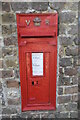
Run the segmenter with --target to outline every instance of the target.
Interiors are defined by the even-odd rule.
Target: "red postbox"
[[[55,110],[56,108],[56,78],[57,60],[57,33],[58,17],[57,13],[50,13],[48,14],[17,14],[17,25],[18,37],[19,55],[19,62],[20,72],[21,90],[21,97],[22,107],[22,111],[31,110]]]

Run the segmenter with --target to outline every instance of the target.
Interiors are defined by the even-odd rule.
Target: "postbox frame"
[[[27,101],[27,95],[25,95],[25,91],[27,90],[26,80],[25,76],[26,78],[26,70],[25,63],[26,65],[25,56],[26,52],[30,52],[32,51],[27,51],[26,49],[27,45],[25,45],[25,44],[21,46],[20,43],[20,42],[22,38],[20,38],[19,27],[18,22],[19,24],[19,17],[21,16],[25,16],[26,14],[18,14],[16,15],[17,17],[17,26],[18,38],[18,42],[19,48],[18,46],[19,52],[19,65],[20,65],[19,67],[20,71],[20,75],[21,89],[21,99],[22,107],[22,111],[31,110],[55,110],[56,108],[56,77],[57,65],[57,26],[58,14],[56,13],[56,14],[51,13],[47,14],[27,14],[28,16],[30,15],[31,16],[35,15],[33,16],[41,15],[39,16],[45,15],[43,16],[48,15],[55,15],[56,17],[56,24],[55,29],[56,27],[55,33],[56,33],[55,37],[56,38],[52,37],[53,41],[52,46],[55,46],[56,48],[55,47],[55,51],[54,55],[55,53],[55,58],[54,63],[55,61],[55,68],[54,66],[55,72],[54,80],[55,79],[53,82],[54,86],[54,96],[53,94],[54,104],[52,105],[45,105],[47,104],[43,105],[37,105],[35,108],[34,105],[30,106],[27,106],[26,99]],[[23,78],[23,73],[22,66],[24,69],[24,76]],[[47,35],[47,40],[50,39]],[[26,40],[29,38],[23,38],[24,41],[24,39]],[[34,43],[36,43],[36,39],[35,38]],[[42,39],[40,38],[36,38],[40,40]],[[37,50],[37,52],[41,52],[39,51]],[[54,32],[53,35],[54,37]],[[44,49],[43,51],[45,52]],[[36,52],[35,50],[34,52]]]

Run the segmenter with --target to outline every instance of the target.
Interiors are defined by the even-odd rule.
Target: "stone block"
[[[61,95],[63,94],[63,87],[58,87],[58,94]]]
[[[66,77],[60,76],[62,77],[59,77],[58,85],[61,86],[68,85],[66,86],[71,85],[70,82],[70,77]]]
[[[77,56],[78,54],[78,47],[73,47],[75,46],[71,47],[67,47],[65,51],[66,55],[68,56],[72,55],[73,56]]]
[[[10,58],[12,59],[6,59],[5,61],[6,67],[15,67],[13,68],[17,67],[17,63],[16,59],[12,58],[14,59]]]
[[[2,20],[3,24],[6,23],[11,23],[15,22],[15,15],[12,13],[4,13],[2,16]]]
[[[11,7],[14,12],[17,11],[27,11],[28,7],[28,3],[26,2],[12,2],[11,5]]]
[[[17,37],[15,36],[10,35],[12,36],[10,37],[4,38],[4,45],[8,46],[13,45],[17,45],[18,41],[17,42]]]
[[[0,60],[0,68],[4,67],[3,66],[3,60]]]
[[[51,118],[55,118],[55,114],[53,110],[53,114],[52,112],[45,113],[41,113],[41,119],[43,120],[47,118],[50,119]]]
[[[62,118],[69,118],[69,113],[68,112],[64,112],[62,113],[58,112],[55,114],[55,118],[60,118],[58,119]],[[66,120],[67,119],[65,119],[65,120]]]
[[[20,69],[14,69],[15,77],[15,78],[19,78],[20,75],[19,70]]]
[[[61,34],[65,34],[66,35],[67,26],[63,24],[60,23],[59,28],[59,32],[60,36]]]
[[[64,9],[68,10],[77,11],[78,11],[78,2],[66,2]]]
[[[14,77],[13,76],[13,70],[3,70],[2,73],[2,78]]]
[[[76,45],[80,45],[80,38],[79,40],[78,36],[75,36],[73,40],[75,44]]]
[[[66,11],[62,12],[59,14],[59,17],[60,23],[71,23],[75,21],[76,17],[76,13],[70,11],[70,12],[67,11],[65,12]]]
[[[65,37],[61,36],[59,37],[60,45],[66,46],[65,47],[69,45],[72,45],[73,43],[73,39],[70,37]]]
[[[33,2],[32,4],[32,8],[38,11],[46,11],[48,8],[48,2]]]
[[[64,55],[64,47],[62,45],[59,49],[59,57],[63,57]]]
[[[69,26],[71,28],[68,30],[68,34],[74,35],[78,35],[78,25],[73,25]]]
[[[77,75],[77,68],[76,67],[74,68],[65,68],[64,71],[65,75],[70,76]]]
[[[77,102],[78,100],[78,93],[74,95],[72,95],[72,100],[70,101],[74,102]]]
[[[62,96],[58,96],[58,104],[66,103],[71,102],[71,96],[70,95],[66,96],[60,95]]]
[[[2,48],[0,48],[0,58],[2,58]]]
[[[78,86],[71,86],[69,87],[65,87],[64,95],[65,94],[71,94],[78,93]]]
[[[51,8],[56,10],[60,10],[64,9],[64,7],[66,3],[64,2],[51,2],[50,5]]]
[[[65,106],[66,110],[69,111],[76,111],[77,109],[77,103],[71,103],[73,102],[69,103],[66,105]]]
[[[72,66],[72,59],[70,58],[60,58],[60,64],[59,62],[60,66],[64,67],[71,66]]]
[[[20,103],[20,98],[10,99],[8,97],[8,105],[19,105]]]
[[[78,111],[73,111],[71,112],[70,113],[70,118],[78,118]]]
[[[3,108],[2,114],[16,114],[17,113],[17,109],[15,108],[9,107],[11,108]]]
[[[10,48],[3,47],[2,51],[2,55],[3,57],[8,56],[13,54],[13,50],[14,49]]]
[[[20,96],[19,89],[13,88],[14,87],[10,88],[7,88],[7,94],[8,98],[18,98]]]
[[[2,89],[2,84],[0,80],[0,89]]]
[[[5,35],[9,35],[16,32],[16,28],[15,25],[2,25],[2,34]]]
[[[15,88],[19,88],[19,82],[17,81],[12,81],[8,80],[7,83],[6,83],[8,88],[14,87]]]
[[[2,5],[2,11],[10,12],[10,3],[8,2],[3,2]]]

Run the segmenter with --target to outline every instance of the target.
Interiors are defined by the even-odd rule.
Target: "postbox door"
[[[52,87],[55,82],[54,80],[53,82],[55,71],[54,72],[55,66],[55,60],[54,62],[55,58],[54,54],[55,52],[55,45],[54,47],[49,45],[41,44],[42,45],[34,45],[36,44],[28,46],[27,45],[26,60],[26,72],[27,88],[27,106],[30,106],[35,105],[33,106],[42,105],[49,105],[53,104],[54,100],[54,98],[52,98],[56,95],[54,95],[55,87],[54,88]],[[41,49],[44,48],[43,50]],[[34,47],[36,46],[36,48]]]
[[[27,53],[26,56],[27,68],[28,84],[27,88],[28,86],[28,92],[27,96],[28,104],[49,104],[50,102],[49,97],[50,95],[49,88],[50,90],[49,86],[50,88],[49,84],[50,80],[49,82],[49,53],[43,52],[45,53],[40,52],[42,53],[38,52],[39,53],[35,52],[37,53]]]

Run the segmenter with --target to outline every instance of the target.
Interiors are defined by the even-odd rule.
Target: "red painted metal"
[[[22,111],[31,110],[49,110],[56,109],[56,78],[57,60],[57,29],[58,19],[58,15],[57,13],[55,14],[52,13],[48,14],[17,14],[17,27],[19,52],[19,62],[20,72],[21,90],[21,97],[22,107]],[[32,72],[32,53],[43,53],[43,76],[33,76]],[[40,21],[40,23],[35,23],[38,25],[35,25],[34,20],[36,17],[39,18],[37,22]],[[48,21],[48,23],[45,22]],[[27,23],[26,21],[27,19]]]

